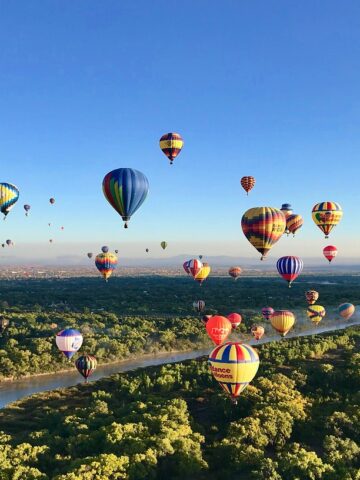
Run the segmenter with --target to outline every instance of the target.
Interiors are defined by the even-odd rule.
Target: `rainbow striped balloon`
[[[348,319],[353,315],[355,311],[355,307],[353,304],[349,303],[344,303],[340,305],[339,304],[338,310],[340,315],[347,320]]]
[[[94,372],[97,366],[97,361],[95,357],[94,356],[85,354],[81,356],[76,360],[75,365],[80,374],[85,378],[86,382],[87,382],[88,377]]]
[[[290,214],[286,219],[286,224],[287,234],[292,233],[295,237],[295,233],[300,229],[303,224],[303,219],[301,215],[295,214]]]
[[[315,324],[317,324],[325,317],[326,313],[326,311],[324,307],[320,305],[310,305],[307,309],[307,315],[310,320]]]
[[[235,400],[254,378],[259,367],[259,357],[257,352],[250,346],[246,344],[242,344],[235,342],[229,342],[215,348],[210,354],[209,359],[210,370],[214,377],[227,394],[234,400]]]
[[[329,234],[334,227],[339,223],[342,217],[343,213],[341,206],[337,203],[333,202],[322,202],[315,205],[312,210],[312,218],[315,223],[325,235],[325,238],[328,238]]]
[[[9,183],[0,183],[0,210],[4,215],[4,219],[13,207],[18,200],[19,196],[19,192],[18,188],[14,185]]]
[[[106,282],[113,272],[113,270],[117,267],[118,259],[116,255],[111,253],[101,253],[96,256],[95,260],[95,264],[97,268],[103,276],[105,278]]]
[[[170,160],[170,164],[173,164],[174,159],[178,156],[182,149],[183,148],[184,142],[180,134],[173,132],[172,132],[162,135],[159,142],[160,147],[163,152],[168,158]]]

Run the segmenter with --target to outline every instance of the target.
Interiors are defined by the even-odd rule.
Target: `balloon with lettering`
[[[337,256],[338,250],[336,246],[332,245],[327,245],[323,250],[323,254],[326,259],[331,263],[332,260]]]
[[[209,336],[215,344],[219,345],[223,343],[227,338],[231,332],[232,328],[231,322],[225,317],[217,315],[215,315],[208,320],[206,324],[206,329]]]
[[[65,329],[61,331],[56,334],[56,344],[59,350],[70,360],[74,354],[81,348],[83,341],[83,337],[81,333],[77,329],[69,328],[70,329]]]
[[[331,231],[340,221],[343,215],[343,212],[341,207],[338,203],[334,202],[322,202],[315,205],[312,210],[312,217],[314,222],[325,235],[327,239]]]

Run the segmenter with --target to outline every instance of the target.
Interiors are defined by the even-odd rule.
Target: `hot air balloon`
[[[18,200],[19,196],[19,192],[18,188],[14,185],[9,183],[3,182],[5,183],[0,183],[0,210],[4,215],[4,220],[8,214]]]
[[[290,214],[286,219],[286,229],[288,234],[291,233],[295,236],[295,233],[300,229],[303,224],[303,219],[301,215],[295,214]]]
[[[200,255],[198,256],[201,261],[203,257],[203,256],[204,255]]]
[[[271,307],[263,307],[262,309],[262,313],[263,317],[267,320],[269,320],[274,312],[274,309]]]
[[[228,272],[230,276],[234,278],[235,282],[240,275],[241,275],[242,271],[242,269],[240,267],[236,266],[232,267],[231,267]]]
[[[178,156],[182,148],[184,143],[182,137],[177,133],[168,133],[163,135],[160,139],[160,147],[163,152],[168,158],[170,160],[170,164],[173,164],[174,159]]]
[[[71,328],[60,331],[60,332],[56,334],[56,344],[60,351],[69,359],[79,350],[83,342],[83,336],[78,330]]]
[[[146,251],[147,254],[149,251],[149,249],[147,247],[145,251]]]
[[[168,244],[167,242],[163,241],[162,241],[160,245],[161,245],[162,249],[165,250]]]
[[[205,309],[205,302],[203,300],[199,300],[194,302],[193,303],[193,307],[196,311],[200,313],[201,312]]]
[[[323,249],[323,254],[330,264],[332,260],[337,256],[338,250],[336,246],[330,245]]]
[[[320,305],[310,305],[307,309],[307,315],[312,322],[316,324],[317,324],[325,317],[326,313],[326,311],[324,307]]]
[[[204,324],[206,324],[208,320],[213,316],[209,315],[203,315],[201,319],[202,320]]]
[[[285,216],[280,210],[270,207],[255,207],[246,211],[242,218],[241,225],[244,234],[248,240],[262,255],[261,260],[265,257],[272,247],[280,238],[285,231],[286,223]]]
[[[114,250],[115,254],[118,254],[118,249],[116,249]]]
[[[319,293],[317,291],[313,290],[310,290],[305,293],[305,295],[306,299],[309,305],[313,305],[317,301],[319,297]]]
[[[199,273],[203,266],[203,264],[197,259],[193,259],[188,261],[188,267],[187,267],[192,276],[195,278],[198,273]],[[183,266],[185,270],[185,263]]]
[[[333,202],[322,202],[315,205],[312,210],[312,218],[315,223],[325,235],[325,238],[328,238],[329,234],[334,227],[339,223],[342,217],[343,213],[341,206],[337,203]]]
[[[237,328],[241,323],[242,319],[242,317],[240,314],[236,313],[232,313],[228,315],[227,316],[228,320],[230,321],[233,329]]]
[[[248,192],[254,187],[255,183],[255,178],[252,176],[243,176],[240,181],[241,185],[248,195]]]
[[[51,223],[48,223],[49,228],[51,225]]]
[[[29,210],[30,212],[31,206],[27,204],[26,203],[23,207],[25,211],[25,215],[28,216],[28,215]]]
[[[55,203],[55,199],[54,198],[50,198],[49,200],[50,204],[54,204]]]
[[[101,250],[102,250],[103,253],[108,253],[109,249],[109,247],[107,246],[102,246]]]
[[[119,214],[125,223],[123,227],[128,228],[128,222],[133,214],[135,213],[145,200],[147,196],[149,188],[148,178],[141,172],[137,170],[129,168],[119,168],[108,173],[103,180],[103,192],[105,197],[112,206]]]
[[[88,252],[87,255],[90,260],[93,256],[93,253],[92,252]]]
[[[96,256],[95,260],[95,264],[100,273],[101,273],[106,281],[107,281],[110,276],[112,275],[113,271],[116,267],[118,262],[117,256],[111,253],[101,253]]]
[[[5,243],[3,243],[1,245],[3,249],[5,247]]]
[[[231,398],[234,403],[236,403],[236,399],[247,386],[252,381],[256,374],[259,366],[259,360],[258,353],[251,346],[234,342],[229,342],[222,345],[218,346],[210,353],[209,362],[211,372],[220,385]]]
[[[293,210],[290,204],[286,203],[284,205],[283,203],[280,210],[284,213],[285,217],[286,218],[292,214],[293,212]]]
[[[49,243],[53,243],[53,239],[49,239]]]
[[[0,316],[0,331],[1,335],[5,331],[9,324],[9,320],[5,318],[2,316]]]
[[[201,269],[194,278],[200,285],[200,287],[205,280],[206,280],[209,275],[211,271],[211,268],[209,264],[205,263],[203,263],[203,265]]]
[[[88,377],[92,375],[92,374],[96,369],[97,365],[97,361],[95,357],[90,355],[85,354],[81,356],[76,360],[75,365],[80,374],[84,377],[86,382],[87,382]]]
[[[303,266],[303,261],[299,257],[293,256],[285,256],[278,259],[277,264],[277,269],[279,273],[288,283],[290,288],[292,283],[298,276],[302,272]]]
[[[61,230],[64,230],[64,226],[61,226]]]
[[[10,246],[12,245],[12,240],[8,239],[7,238],[6,243],[9,247]]]
[[[190,259],[189,261],[185,261],[183,264],[183,268],[188,275],[190,275],[190,268],[189,270]]]
[[[286,310],[279,310],[274,312],[270,318],[270,321],[273,328],[284,337],[293,326],[295,322],[295,318],[294,314],[290,311]]]
[[[257,325],[253,325],[251,328],[251,334],[254,336],[255,340],[259,341],[263,336],[265,332],[265,331],[264,327]]]
[[[231,322],[225,317],[217,315],[211,316],[208,320],[206,324],[206,329],[209,336],[216,345],[219,345],[223,343],[231,332],[232,328]]]
[[[338,310],[340,315],[347,320],[353,315],[355,311],[355,307],[353,304],[349,303],[344,303],[340,305],[339,304]]]

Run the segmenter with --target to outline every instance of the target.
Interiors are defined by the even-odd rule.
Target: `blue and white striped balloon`
[[[56,342],[57,346],[62,353],[70,360],[74,354],[81,348],[83,341],[83,336],[78,330],[70,328],[71,329],[66,329],[59,332],[56,336]]]

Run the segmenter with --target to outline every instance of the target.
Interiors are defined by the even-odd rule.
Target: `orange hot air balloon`
[[[232,330],[232,326],[230,321],[225,317],[216,315],[209,318],[206,324],[206,329],[209,336],[216,345],[222,344],[227,338]]]
[[[240,314],[236,313],[232,313],[227,316],[228,320],[230,320],[231,324],[232,324],[232,328],[234,328],[234,329],[240,325],[242,320],[242,318]]]
[[[256,182],[254,177],[252,176],[243,176],[240,181],[241,185],[248,195],[248,192],[254,187],[255,183]]]
[[[242,271],[241,267],[237,266],[233,267],[231,267],[228,272],[231,277],[235,279],[233,280],[237,280],[237,278],[241,275]]]
[[[318,299],[319,298],[319,294],[317,291],[313,290],[310,290],[305,293],[305,295],[306,299],[309,305],[313,305]]]
[[[255,340],[259,341],[262,337],[264,335],[265,331],[264,327],[257,325],[253,325],[251,328],[251,332],[255,339]]]

